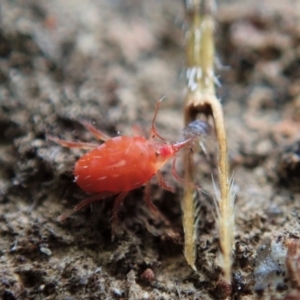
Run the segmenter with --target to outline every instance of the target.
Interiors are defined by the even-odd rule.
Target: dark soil
[[[223,291],[218,262],[218,238],[215,226],[215,208],[211,197],[206,196],[201,200],[196,273],[188,266],[183,255],[183,231],[181,221],[182,184],[172,177],[170,164],[163,170],[166,180],[176,188],[176,194],[163,190],[153,179],[151,195],[155,204],[166,218],[159,218],[148,209],[143,200],[143,189],[134,190],[126,199],[119,213],[119,224],[115,239],[111,242],[112,197],[86,208],[61,223],[57,218],[87,196],[74,182],[72,173],[75,162],[85,151],[65,148],[46,140],[46,135],[72,140],[95,142],[79,121],[84,119],[94,123],[96,127],[111,135],[131,134],[133,124],[149,131],[156,101],[165,95],[157,122],[159,133],[172,142],[180,140],[183,126],[182,115],[185,83],[184,68],[184,11],[182,1],[90,0],[85,1],[1,0],[0,55],[0,293],[3,300],[25,299],[220,299]],[[236,205],[236,241],[234,255],[232,299],[300,299],[300,22],[300,2],[263,0],[219,5],[216,30],[218,57],[221,61],[219,94],[224,106],[232,171],[235,179]],[[207,138],[209,156],[199,154],[196,158],[199,184],[213,195],[211,176],[217,174],[217,144],[213,134]]]

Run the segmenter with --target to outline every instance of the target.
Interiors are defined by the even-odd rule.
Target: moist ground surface
[[[61,224],[57,218],[87,196],[74,182],[72,173],[75,162],[86,151],[67,149],[46,140],[46,135],[72,140],[96,142],[79,122],[85,119],[112,136],[132,133],[132,126],[137,125],[148,133],[156,100],[165,95],[156,123],[159,133],[171,142],[182,139],[182,114],[185,84],[184,57],[184,11],[181,1],[134,1],[75,0],[63,1],[18,1],[1,0],[0,53],[0,296],[6,299],[220,299],[223,291],[218,263],[218,246],[211,174],[217,179],[217,143],[213,133],[204,141],[209,155],[195,153],[198,182],[210,195],[200,197],[197,249],[197,274],[188,266],[183,255],[183,234],[180,203],[183,186],[172,177],[170,164],[163,169],[165,180],[176,188],[176,193],[165,191],[153,179],[150,195],[164,217],[159,217],[151,212],[143,201],[143,188],[130,192],[119,212],[119,224],[115,239],[111,242],[111,219],[113,197],[81,210]],[[216,40],[221,87],[217,90],[225,111],[231,167],[235,179],[234,188],[236,195],[236,225],[232,291],[232,299],[299,299],[300,280],[299,276],[300,182],[300,3],[296,1],[279,1],[263,0],[219,5],[216,29]],[[182,165],[178,162],[178,173]]]

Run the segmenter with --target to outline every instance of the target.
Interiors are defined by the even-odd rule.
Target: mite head
[[[170,159],[173,158],[180,149],[190,146],[193,140],[192,138],[177,143],[167,144],[157,143],[155,146],[156,149],[155,154],[156,157],[155,162],[156,168],[159,169]]]

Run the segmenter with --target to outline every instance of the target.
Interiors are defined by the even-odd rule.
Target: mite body
[[[176,153],[181,149],[185,147],[189,147],[195,138],[193,137],[177,143],[169,143],[158,134],[155,128],[154,124],[161,101],[157,101],[156,107],[152,123],[149,139],[139,136],[119,136],[111,138],[87,122],[81,122],[94,136],[100,140],[105,141],[101,145],[78,142],[69,142],[52,137],[48,137],[48,139],[65,147],[92,149],[80,158],[76,163],[74,170],[75,181],[81,189],[89,193],[95,193],[96,195],[83,200],[70,212],[60,217],[60,220],[63,220],[76,211],[93,202],[98,201],[113,195],[118,195],[115,201],[113,211],[113,222],[117,223],[117,213],[120,205],[128,193],[130,191],[146,184],[145,193],[145,200],[151,210],[157,211],[150,198],[150,179],[156,174],[159,184],[164,188],[173,191],[164,181],[160,169],[168,160],[175,157]],[[172,172],[176,178],[180,180],[175,170],[175,160],[173,160]],[[159,141],[155,138],[161,139]]]
[[[74,169],[75,181],[84,191],[91,193],[111,192],[116,193],[127,192],[137,188],[143,185],[151,179],[167,160],[175,155],[177,149],[172,144],[166,145],[140,137],[119,136],[111,139],[101,145],[95,149],[82,156],[77,162]]]

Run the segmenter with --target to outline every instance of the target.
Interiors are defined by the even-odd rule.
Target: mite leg
[[[181,178],[178,174],[176,170],[176,155],[172,163],[172,175],[180,182],[186,185],[188,185],[195,189],[200,193],[202,193],[209,196],[209,193],[205,191],[199,186],[193,183],[187,181]]]
[[[79,122],[89,131],[93,134],[96,139],[100,140],[105,142],[106,141],[110,139],[111,139],[111,137],[103,132],[94,127],[92,124],[86,121],[83,120]]]
[[[133,137],[134,136],[145,136],[145,132],[143,130],[140,125],[136,124],[132,126]]]
[[[157,208],[152,202],[151,200],[150,193],[150,181],[148,181],[145,186],[145,201],[148,206],[152,212],[156,214],[156,216],[160,218],[166,225],[170,225],[169,221],[166,218]]]
[[[115,193],[109,192],[104,192],[90,197],[83,200],[78,204],[69,212],[66,213],[62,215],[58,218],[58,221],[63,221],[67,218],[72,214],[80,210],[84,207],[91,203],[99,201],[111,196],[115,195]]]
[[[112,230],[112,240],[113,240],[115,235],[115,231],[118,221],[118,212],[121,204],[126,196],[127,196],[128,192],[121,192],[117,197],[114,202],[113,209],[113,213]]]
[[[59,139],[55,137],[49,136],[47,136],[47,140],[49,140],[58,144],[59,144],[64,147],[73,148],[91,149],[93,149],[99,146],[99,145],[91,143],[79,142],[72,142]]]
[[[162,101],[165,97],[162,98],[158,101],[157,101],[154,114],[151,125],[150,135],[149,139],[153,139],[151,138],[157,137],[162,140],[162,141],[167,142],[166,139],[165,139],[159,134],[158,133],[155,127],[155,123],[158,111],[160,107],[160,105]]]
[[[186,184],[192,184],[188,182],[187,182],[179,176],[176,170],[176,156],[175,156],[172,163],[172,175],[180,182]]]
[[[175,189],[172,187],[168,185],[167,184],[164,179],[162,174],[159,170],[156,172],[156,176],[160,185],[165,189],[171,191],[173,193],[175,193]]]
[[[144,190],[145,197],[145,201],[148,206],[152,212],[158,213],[158,210],[154,204],[152,203],[150,195],[150,181],[148,181],[145,185],[145,192]]]

